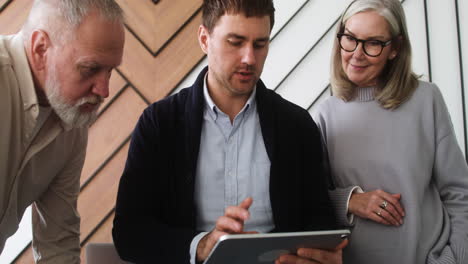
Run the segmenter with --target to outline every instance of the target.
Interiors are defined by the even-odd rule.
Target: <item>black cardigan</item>
[[[204,105],[203,85],[207,67],[199,75],[194,85],[151,105],[144,111],[137,124],[133,134],[126,164],[119,186],[114,224],[112,232],[115,245],[122,259],[138,263],[189,263],[189,250],[191,241],[201,230],[195,230],[196,208],[194,201],[194,186],[200,139]],[[327,186],[322,166],[322,151],[319,131],[307,111],[287,101],[274,92],[268,89],[260,80],[257,84],[256,100],[262,133],[269,158],[271,162],[270,177],[270,197],[276,233],[277,232],[329,229],[335,228],[335,218],[327,193]]]

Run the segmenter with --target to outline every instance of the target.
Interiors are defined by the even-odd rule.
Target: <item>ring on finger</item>
[[[382,215],[382,209],[383,211],[382,207],[381,210],[380,208],[378,212],[376,212],[377,215],[381,217]]]
[[[389,203],[385,200],[383,200],[383,201],[380,205],[380,206],[382,209],[386,209],[386,208],[388,204]]]

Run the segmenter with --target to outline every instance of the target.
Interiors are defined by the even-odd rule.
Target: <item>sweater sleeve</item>
[[[321,108],[313,114],[313,118],[316,123],[320,133],[322,145],[323,157],[324,168],[325,172],[330,179],[328,184],[329,190],[328,192],[332,206],[334,207],[337,224],[339,226],[343,226],[348,227],[353,225],[354,219],[354,214],[348,214],[348,210],[349,202],[352,193],[357,192],[363,192],[361,188],[358,186],[336,187],[333,180],[333,174],[331,170],[330,165],[328,154],[327,146],[326,133],[326,127],[324,119],[321,115]]]
[[[450,219],[448,234],[449,235],[448,242],[444,245],[437,244],[429,254],[427,263],[468,263],[468,168],[462,152],[458,145],[447,108],[438,89],[435,89],[436,93],[435,99],[436,117],[436,150],[433,171],[433,180],[438,190],[445,209],[444,213]]]
[[[344,188],[336,188],[333,190],[329,190],[329,195],[333,206],[335,210],[336,218],[337,216],[338,225],[343,226],[354,226],[354,215],[349,213],[348,214],[349,201],[353,193],[357,192],[362,194],[363,190],[358,186],[349,186]]]

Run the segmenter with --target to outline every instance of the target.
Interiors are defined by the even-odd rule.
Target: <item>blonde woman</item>
[[[352,2],[346,9],[338,26],[332,59],[331,80],[333,95],[320,105],[314,116],[327,146],[331,172],[336,188],[330,192],[338,216],[344,224],[353,226],[349,245],[344,251],[344,263],[399,263],[403,264],[426,263],[468,263],[468,169],[462,153],[457,143],[449,115],[441,93],[435,84],[419,81],[411,68],[411,49],[403,10],[399,0],[358,0]]]

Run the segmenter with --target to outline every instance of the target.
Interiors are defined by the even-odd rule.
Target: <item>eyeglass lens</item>
[[[372,56],[376,56],[380,55],[383,49],[383,48],[382,44],[378,41],[374,40],[366,40],[364,41],[360,41],[364,43],[363,44],[364,51],[367,55]],[[341,35],[340,40],[340,45],[343,50],[350,52],[355,51],[358,45],[359,41],[355,38],[351,36],[347,35]]]

